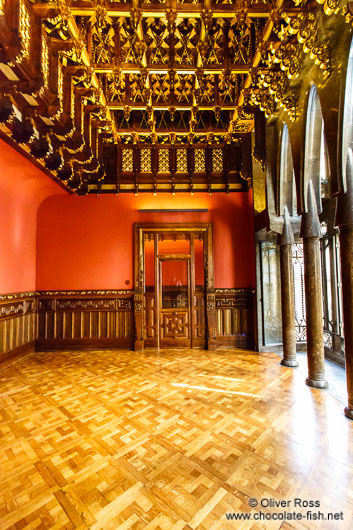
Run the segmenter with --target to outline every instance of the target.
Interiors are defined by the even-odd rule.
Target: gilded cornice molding
[[[103,296],[110,295],[108,296],[127,295],[133,295],[135,291],[131,290],[65,290],[59,291],[37,291],[37,297],[48,296]]]
[[[33,292],[21,292],[5,294],[1,294],[0,297],[0,302],[5,301],[13,301],[19,299],[31,298],[35,298],[37,294],[35,291],[31,291]]]
[[[54,297],[63,296],[132,296],[134,295],[134,290],[132,289],[120,290],[63,290],[22,292],[2,294],[0,296],[0,302],[12,301],[17,300],[22,300],[28,298]],[[257,291],[252,288],[218,288],[214,289],[214,294],[239,294],[254,293]]]
[[[43,296],[109,296],[128,295],[133,296],[134,292],[133,290],[62,290],[58,291],[38,291],[9,293],[1,294],[0,297],[0,302],[3,302],[21,300],[31,298],[39,298]]]
[[[251,288],[216,288],[215,290],[214,288],[214,293],[219,294],[243,294],[250,293],[254,294],[256,291],[255,289]]]

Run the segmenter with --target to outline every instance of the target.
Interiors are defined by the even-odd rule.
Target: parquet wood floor
[[[342,405],[326,392],[306,387],[301,373],[281,366],[276,355],[231,350],[216,352],[184,350],[160,352],[102,351],[35,353],[0,371],[0,530],[70,529],[89,530],[144,530],[313,529],[318,528],[353,529],[353,423],[344,417]],[[328,516],[328,512],[343,512],[343,520],[259,520],[253,518],[261,512],[265,515],[295,511],[304,514],[309,510]],[[291,501],[288,507],[248,506],[249,498]],[[320,507],[293,509],[294,498],[319,501]],[[249,521],[227,520],[226,513],[252,514]]]

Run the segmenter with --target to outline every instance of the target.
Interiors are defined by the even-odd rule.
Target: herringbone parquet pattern
[[[324,528],[343,529],[353,528],[353,425],[343,416],[342,405],[327,393],[306,387],[300,372],[279,365],[279,358],[273,354],[260,354],[233,350],[218,352],[177,350],[171,351],[137,353],[126,351],[59,352],[33,354],[0,372],[0,530],[68,529],[99,530],[196,530]],[[322,513],[343,511],[344,521],[226,521],[226,512],[257,513],[247,504],[250,497],[280,500],[306,499],[319,500]],[[263,513],[283,512],[284,508],[263,507]]]

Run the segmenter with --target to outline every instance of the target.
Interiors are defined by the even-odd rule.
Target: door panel
[[[161,315],[161,347],[190,347],[189,324],[189,310],[171,309],[173,310],[162,310]]]
[[[193,298],[193,347],[205,348],[205,314],[204,293],[203,289],[195,290]]]
[[[165,257],[159,259],[160,309],[160,343],[161,347],[191,347],[190,328],[190,259],[177,259]]]

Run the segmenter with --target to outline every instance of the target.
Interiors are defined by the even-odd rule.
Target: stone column
[[[348,396],[348,404],[345,410],[345,415],[349,418],[353,420],[353,156],[351,148],[348,153],[346,173],[347,189],[345,194],[338,199],[336,218],[336,223],[340,229],[340,254],[341,268],[343,308],[344,334],[347,388]]]
[[[286,205],[284,208],[284,222],[282,235],[279,238],[278,244],[280,245],[280,265],[281,287],[282,324],[283,350],[283,357],[281,364],[288,367],[297,367],[298,363],[296,359],[295,313],[294,300],[293,266],[292,261],[292,246],[294,239],[291,227],[289,213]]]
[[[306,380],[306,385],[316,388],[327,388],[328,386],[325,375],[323,332],[322,293],[319,239],[321,235],[321,230],[317,210],[317,206],[312,181],[309,180],[307,196],[307,212],[302,215],[301,235],[303,239],[304,259],[305,295],[307,338],[308,377]]]

